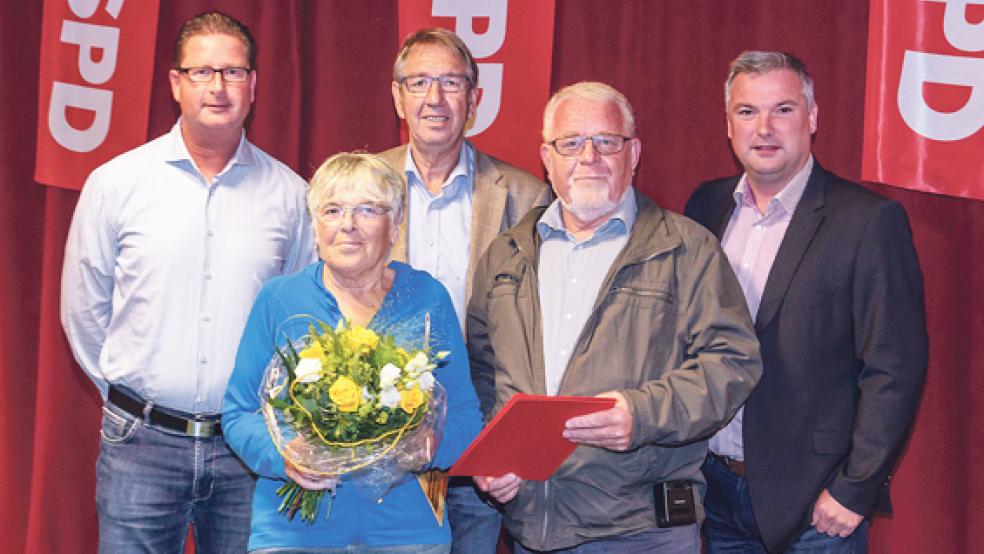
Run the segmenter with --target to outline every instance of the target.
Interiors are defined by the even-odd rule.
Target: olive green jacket
[[[524,481],[517,496],[505,505],[505,521],[511,535],[526,547],[541,551],[568,548],[586,541],[643,531],[656,526],[653,485],[661,480],[692,480],[698,507],[704,485],[700,470],[706,454],[706,439],[731,419],[761,377],[761,365],[758,344],[740,287],[716,238],[702,227],[682,216],[664,210],[637,192],[638,214],[627,244],[610,267],[561,382],[558,394],[591,396],[614,389],[625,397],[633,417],[632,447],[625,453],[580,445],[547,482]],[[474,383],[487,418],[498,411],[516,393],[546,394],[537,274],[552,269],[538,267],[540,237],[535,228],[543,208],[530,211],[517,225],[495,240],[477,266],[467,320],[468,346]]]

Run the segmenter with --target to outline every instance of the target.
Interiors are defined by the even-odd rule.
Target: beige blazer
[[[532,207],[548,205],[552,198],[551,190],[545,183],[528,172],[486,155],[471,145],[476,154],[476,169],[473,198],[468,273],[466,277],[466,300],[471,297],[473,275],[477,262],[495,237],[518,222]],[[405,171],[408,145],[401,145],[378,154],[403,177],[404,188],[407,182]],[[393,260],[407,262],[407,217],[405,217],[399,228],[397,241],[390,253]],[[405,203],[410,198],[405,193]],[[404,214],[409,213],[405,204]]]

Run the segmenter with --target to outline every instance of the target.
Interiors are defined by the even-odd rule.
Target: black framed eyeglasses
[[[599,134],[590,136],[575,136],[559,138],[548,142],[555,150],[560,155],[566,157],[572,157],[580,155],[584,148],[587,141],[591,142],[596,152],[602,155],[613,155],[622,151],[627,141],[632,140],[632,137],[612,134]]]
[[[198,67],[184,67],[176,68],[176,70],[187,75],[190,81],[198,83],[204,83],[212,81],[216,73],[220,73],[224,82],[245,82],[252,69],[244,67],[235,67],[215,68],[207,66],[200,66]]]
[[[446,75],[435,76],[417,75],[404,77],[398,82],[404,85],[409,93],[416,96],[426,95],[430,89],[432,83],[436,81],[440,84],[441,89],[446,93],[457,93],[465,91],[470,86],[471,82],[470,78],[466,75],[454,74],[444,74]]]

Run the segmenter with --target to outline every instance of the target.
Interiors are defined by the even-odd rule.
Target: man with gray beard
[[[474,477],[478,486],[504,505],[504,520],[519,552],[698,552],[703,482],[700,467],[706,454],[706,437],[733,416],[762,373],[756,338],[739,286],[714,235],[687,219],[664,210],[630,186],[641,155],[641,141],[636,137],[631,106],[622,94],[603,83],[583,82],[561,89],[545,108],[541,155],[557,198],[548,208],[537,208],[492,243],[476,269],[467,320],[468,344],[474,383],[487,416],[496,413],[516,393],[613,397],[617,401],[613,408],[567,420],[564,437],[581,445],[546,482],[523,481],[513,474]],[[676,493],[689,510],[658,525],[657,491]]]

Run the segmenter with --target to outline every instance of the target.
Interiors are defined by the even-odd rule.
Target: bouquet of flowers
[[[409,350],[397,345],[392,335],[380,336],[368,328],[340,323],[337,330],[320,321],[309,324],[308,334],[279,348],[264,377],[261,390],[262,408],[269,431],[278,450],[299,469],[307,473],[337,477],[373,498],[379,498],[413,471],[421,469],[432,457],[440,438],[446,414],[445,392],[432,374],[448,353],[443,351],[432,355],[425,349]],[[327,504],[326,518],[330,513],[331,495],[335,492],[307,490],[289,481],[276,492],[283,498],[279,511],[292,519],[299,510],[304,521],[313,524],[323,504]]]

